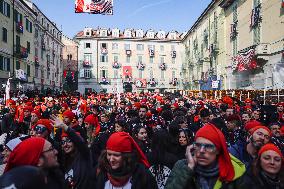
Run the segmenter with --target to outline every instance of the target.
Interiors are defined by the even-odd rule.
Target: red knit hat
[[[27,139],[22,142],[16,146],[16,147],[11,153],[9,157],[8,162],[5,168],[5,172],[9,171],[10,170],[15,167],[27,165],[36,166],[42,153],[44,145],[46,140],[40,137],[33,137],[28,139]]]
[[[143,163],[148,169],[150,166],[150,165],[146,157],[138,145],[134,140],[128,133],[124,132],[115,132],[117,133],[113,133],[109,138],[107,142],[106,147],[107,150],[111,150],[117,152],[133,152],[134,148],[137,151],[140,158],[141,163]]]
[[[244,127],[244,128],[248,133],[250,130],[250,129],[254,128],[254,127],[262,125],[262,123],[258,121],[254,120],[247,122]]]
[[[284,102],[281,102],[277,103],[277,106],[281,106],[279,105],[284,106]]]
[[[140,109],[141,105],[139,102],[134,102],[134,106],[138,109]]]
[[[275,151],[278,155],[279,153],[279,155],[282,159],[283,162],[284,160],[284,158],[279,148],[275,145],[271,143],[268,143],[263,146],[261,148],[258,153],[259,158],[263,152],[264,153],[266,151],[270,150]]]
[[[209,140],[215,145],[217,149],[220,153],[218,156],[219,172],[219,177],[221,181],[232,181],[234,177],[235,173],[227,147],[225,138],[222,132],[212,124],[206,124],[206,125],[199,129],[196,134],[195,139],[195,141],[198,137],[202,137],[205,138]]]
[[[268,131],[269,135],[271,136],[272,133],[271,132],[269,128],[265,126],[258,126],[254,127],[251,129],[249,131],[251,135],[256,131],[259,129],[263,129],[267,131]]]
[[[53,127],[51,121],[48,119],[42,119],[38,120],[36,124],[35,123],[34,127],[38,125],[42,125],[46,127],[49,133],[49,135],[52,131]]]
[[[32,113],[36,114],[38,118],[41,118],[41,114],[40,111],[36,110],[35,110],[30,113]]]
[[[68,104],[66,103],[62,103],[64,104],[60,105],[66,109],[68,109]]]
[[[84,122],[87,123],[94,125],[96,120],[95,119],[94,115],[92,114],[88,115],[85,119]]]
[[[22,109],[25,111],[33,112],[32,111],[34,110],[32,106],[26,106]]]
[[[75,115],[71,110],[67,110],[65,111],[64,111],[63,115],[64,117],[68,117],[71,121],[74,119]]]
[[[245,100],[245,103],[252,103],[252,100],[248,98]]]

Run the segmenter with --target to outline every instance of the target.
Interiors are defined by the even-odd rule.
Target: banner
[[[132,77],[132,67],[130,66],[123,66],[123,75],[124,77],[128,77],[128,78]]]
[[[147,87],[147,83],[146,79],[136,79],[135,84],[136,87],[139,88],[146,88]]]
[[[16,70],[16,78],[21,80],[25,80],[26,78],[26,74],[25,76],[24,70],[20,69],[18,70]]]
[[[256,60],[254,58],[255,54],[255,50],[253,49],[251,49],[246,52],[242,53],[240,53],[234,57],[233,58],[232,69],[241,72],[243,71],[255,69],[257,66]]]
[[[109,15],[113,15],[113,0],[75,0],[75,13],[83,13],[98,14]]]

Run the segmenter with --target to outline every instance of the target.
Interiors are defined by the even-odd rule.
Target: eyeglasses
[[[73,142],[68,138],[66,138],[66,139],[61,141],[61,144],[64,145],[67,143]]]
[[[206,152],[214,152],[216,150],[216,146],[213,144],[207,144],[194,142],[193,145],[194,149],[199,151],[203,148]]]
[[[34,130],[37,134],[41,134],[45,132],[46,130],[47,132],[47,128],[43,126],[37,125],[34,129]]]
[[[44,153],[45,153],[56,150],[52,145],[51,148],[47,150],[41,152]]]
[[[270,136],[263,133],[259,131],[255,133],[258,134],[256,135],[263,137],[268,140],[270,139]]]

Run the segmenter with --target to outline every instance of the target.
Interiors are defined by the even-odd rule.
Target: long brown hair
[[[252,164],[252,171],[253,175],[257,178],[259,178],[260,172],[260,171],[264,169],[261,168],[261,156],[258,156],[257,159],[254,160]],[[284,187],[284,163],[283,158],[281,164],[281,169],[279,170],[278,177],[280,182],[280,186],[281,188]]]
[[[135,168],[138,163],[138,161],[137,152],[135,151],[128,153],[122,153],[122,164],[121,171],[124,172],[131,173],[133,172]],[[103,172],[108,172],[108,174],[111,170],[111,167],[108,160],[107,159],[107,150],[103,150],[100,156],[99,156],[97,174],[102,171]]]

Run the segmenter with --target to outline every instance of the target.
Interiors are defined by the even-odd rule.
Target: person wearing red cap
[[[280,150],[277,146],[271,143],[267,143],[269,144],[266,144],[260,149],[258,153],[258,157],[254,162],[250,168],[246,172],[244,176],[244,188],[247,189],[283,189],[284,187],[284,159],[283,155]]]
[[[35,110],[31,112],[31,126],[35,124],[41,117],[41,114],[39,110]]]
[[[246,166],[246,167],[250,166],[254,159],[257,158],[257,154],[259,150],[262,146],[270,141],[271,135],[271,131],[265,126],[255,126],[249,130],[249,133],[246,142],[240,141],[233,145],[229,148],[229,152],[234,156],[243,162]]]
[[[48,140],[51,133],[53,129],[53,127],[51,121],[47,119],[41,119],[37,121],[35,125],[33,125],[31,133],[32,136],[41,137],[47,140]]]
[[[238,115],[234,114],[235,115],[230,115],[226,120],[226,125],[227,129],[223,132],[225,132],[225,135],[228,146],[230,146],[234,145],[237,141],[242,140],[243,137],[245,133],[240,129],[240,117]]]
[[[202,189],[206,188],[210,189],[215,188],[223,188],[225,184],[225,188],[230,188],[234,189],[238,188],[242,188],[241,182],[242,178],[241,176],[245,173],[245,166],[236,158],[230,155],[228,151],[225,138],[222,132],[216,127],[212,124],[208,123],[196,132],[195,140],[193,144],[187,147],[186,155],[186,159],[180,160],[176,163],[168,179],[166,184],[165,189],[173,189],[202,188]]]
[[[9,113],[5,114],[2,120],[1,126],[1,130],[3,133],[7,133],[14,130],[18,127],[18,124],[16,120],[16,111],[17,107],[15,105],[11,105],[9,108]]]
[[[157,185],[155,180],[151,174],[148,169],[150,165],[144,154],[138,145],[134,140],[128,133],[122,132],[116,132],[110,136],[108,140],[106,145],[106,149],[101,153],[99,163],[96,171],[95,188],[103,189],[104,188],[110,189],[113,188],[125,188],[146,189],[150,188],[153,189],[157,189]]]
[[[75,132],[73,128],[66,125],[60,118],[55,116],[56,115],[51,115],[51,121],[54,127],[56,127],[60,130],[62,130],[61,141],[61,146],[63,150],[64,154],[63,165],[63,169],[65,176],[65,180],[70,188],[76,188],[89,189],[91,186],[92,165],[90,151],[86,143],[81,136],[79,132]]]
[[[91,145],[93,142],[95,138],[99,133],[101,129],[99,124],[98,119],[95,115],[91,114],[87,116],[84,120],[86,130],[87,134],[87,140],[89,145]]]
[[[246,112],[243,112],[241,115],[241,121],[243,126],[251,120],[250,114]]]
[[[38,167],[45,173],[47,182],[48,188],[60,189],[65,187],[63,176],[58,170],[59,164],[57,160],[57,150],[54,149],[50,142],[40,137],[33,137],[25,140],[18,144],[15,148],[10,155],[5,169],[5,173],[17,167],[24,166],[28,165]]]

